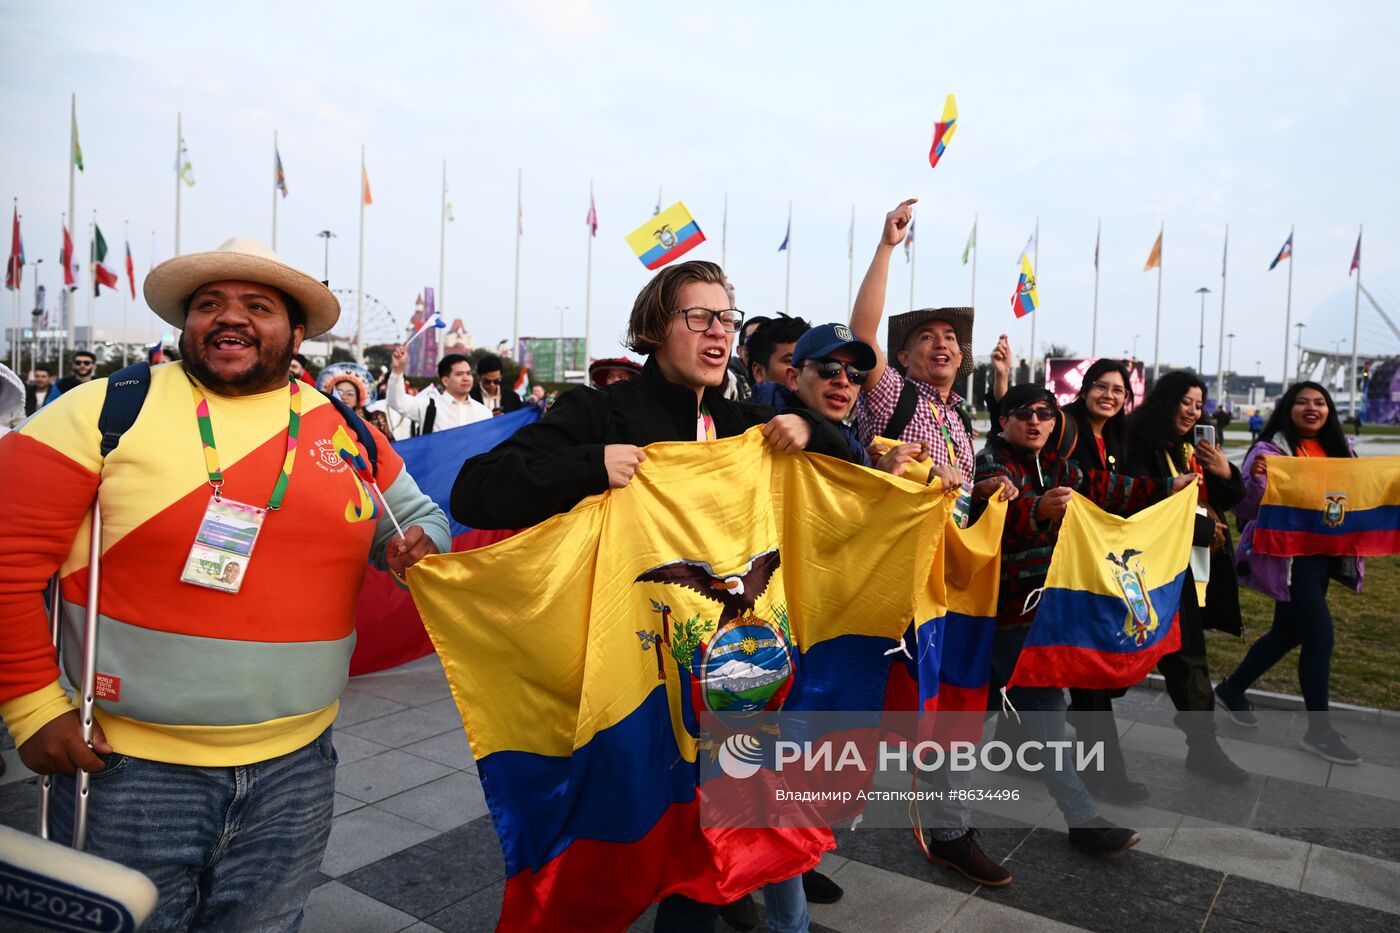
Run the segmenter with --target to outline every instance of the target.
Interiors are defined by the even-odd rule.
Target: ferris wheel
[[[405,337],[405,324],[401,323],[397,315],[385,304],[367,292],[364,296],[365,341],[366,345],[401,343]],[[337,324],[327,336],[331,339],[352,342],[355,337],[358,320],[358,292],[348,289],[331,289],[341,304],[342,312]]]

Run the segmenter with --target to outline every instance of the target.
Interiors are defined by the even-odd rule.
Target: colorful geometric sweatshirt
[[[79,683],[87,586],[91,504],[99,496],[103,521],[97,660],[96,716],[110,744],[120,753],[178,764],[225,767],[265,760],[307,745],[335,719],[354,643],[353,610],[369,557],[382,567],[385,545],[396,535],[386,515],[359,521],[346,504],[361,502],[358,481],[330,440],[343,419],[323,395],[303,387],[296,459],[281,509],[267,513],[237,595],[184,583],[179,579],[212,494],[189,380],[178,362],[156,366],[141,414],[104,463],[97,424],[108,381],[96,379],[69,392],[0,440],[0,506],[9,540],[0,552],[0,713],[21,745],[46,723],[73,708],[59,681],[42,592],[55,571],[61,572],[63,657],[70,683]],[[232,398],[206,391],[226,499],[265,507],[287,454],[289,388]],[[446,517],[417,487],[388,441],[378,435],[378,484],[403,526],[421,525],[441,551],[451,546]]]

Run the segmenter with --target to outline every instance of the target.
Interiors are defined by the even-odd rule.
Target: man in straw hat
[[[0,441],[0,513],[26,534],[25,545],[0,551],[0,710],[29,769],[56,776],[50,815],[53,839],[70,838],[76,770],[92,772],[87,849],[146,873],[159,889],[160,901],[146,929],[295,929],[313,885],[330,830],[336,759],[330,736],[354,643],[353,610],[368,557],[397,573],[450,542],[445,516],[417,487],[388,442],[378,436],[376,478],[383,503],[373,502],[339,453],[347,423],[326,396],[288,378],[289,362],[301,341],[333,327],[341,310],[331,291],[254,240],[234,238],[216,250],[173,258],[148,274],[144,297],[158,316],[181,330],[181,362],[154,367],[140,415],[106,458],[99,448],[98,416],[107,395],[121,385],[101,378],[72,390]],[[96,652],[96,721],[91,749],[83,742],[77,713],[61,688],[42,595],[49,576],[61,574],[68,677],[76,683],[89,568],[87,517],[96,498],[104,529]],[[399,538],[386,514],[391,510],[407,531]]]

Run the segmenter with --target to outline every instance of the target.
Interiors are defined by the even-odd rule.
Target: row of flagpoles
[[[663,212],[660,188],[652,220],[657,223],[645,223],[626,238],[649,269],[665,264],[705,238],[681,202]],[[68,294],[77,288],[78,270],[68,224],[75,211],[76,173],[84,169],[74,94],[71,99],[69,209],[64,218],[62,317],[66,333],[60,354],[72,347],[76,321],[69,311]],[[1031,316],[1031,356],[1035,357],[1036,327],[1039,218],[1019,258],[1020,272],[1011,301],[1016,318]],[[355,346],[358,359],[364,361],[364,295],[365,207],[374,204],[362,145],[359,208],[359,250]],[[180,254],[182,188],[194,185],[193,171],[182,129],[182,115],[178,114],[175,171],[174,255]],[[1159,376],[1164,224],[1150,251],[1143,271],[1158,270],[1152,378]],[[105,261],[107,249],[94,213],[91,242],[91,266],[96,296],[102,285],[117,289],[117,274]],[[585,287],[585,355],[591,340],[592,243],[598,232],[598,214],[590,180]],[[512,347],[520,345],[520,262],[523,234],[523,169],[518,174],[514,301]],[[445,158],[442,171],[439,271],[437,309],[444,307],[447,223],[453,221]],[[19,330],[19,287],[24,255],[17,202],[5,286],[15,292],[16,335]],[[955,99],[949,94],[941,121],[937,122],[928,162],[936,167],[957,127]],[[1293,229],[1268,268],[1271,272],[1281,261],[1290,261],[1285,306],[1283,381],[1287,383],[1289,356],[1288,336],[1291,323],[1292,257],[1294,233]],[[278,201],[289,193],[275,130],[273,134],[271,244],[276,249]],[[1359,233],[1349,273],[1356,272],[1357,290],[1352,343],[1352,387],[1354,400],[1358,358],[1361,237]],[[1228,271],[1228,224],[1222,261],[1218,391],[1223,393],[1226,279]],[[793,204],[789,201],[786,228],[778,251],[785,253],[784,313],[790,311]],[[1091,355],[1097,356],[1099,271],[1102,222],[1096,228]],[[903,241],[910,274],[910,308],[914,307],[917,239],[916,221],[911,221]],[[977,268],[977,216],[961,256],[965,267],[971,258],[971,303],[975,308]],[[855,208],[852,204],[848,246],[848,308],[854,298]],[[725,194],[721,236],[721,266],[727,257],[728,198]],[[134,272],[129,239],[124,237],[130,295],[135,298]],[[667,246],[671,226],[694,231],[692,236]],[[647,261],[660,248],[662,258]],[[87,314],[92,325],[91,300]]]

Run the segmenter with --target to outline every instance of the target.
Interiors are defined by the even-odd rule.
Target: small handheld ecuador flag
[[[357,478],[358,501],[353,500],[346,505],[345,514],[346,520],[351,522],[370,521],[378,516],[378,506],[376,500],[369,494],[369,489],[375,482],[371,469],[356,444],[343,425],[337,427],[332,437],[332,441],[341,459],[349,465]]]
[[[1259,553],[1284,557],[1314,555],[1349,556],[1377,556],[1400,553],[1400,457],[1326,458],[1267,457],[1267,482],[1253,530],[1254,547]]]
[[[1023,255],[1021,259],[1021,269],[1017,286],[1012,298],[1011,303],[1016,317],[1021,318],[1035,311],[1038,306],[1038,295],[1035,278],[1029,256]]]
[[[683,202],[678,201],[670,207],[660,212],[625,237],[626,241],[646,268],[650,270],[658,269],[704,242],[705,237]]]
[[[931,167],[936,167],[955,131],[957,120],[957,111],[955,95],[950,93],[946,99],[941,121],[935,123],[933,141],[929,155],[929,160]]]

